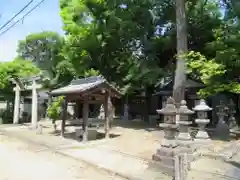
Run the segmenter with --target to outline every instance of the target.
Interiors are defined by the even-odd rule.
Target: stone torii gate
[[[16,78],[11,80],[17,86],[12,90],[15,91],[14,111],[14,113],[13,123],[16,124],[20,123],[19,122],[20,108],[20,103],[21,91],[27,91],[31,90],[32,92],[32,101],[31,120],[32,128],[35,129],[37,128],[38,112],[38,95],[37,90],[42,88],[42,85],[36,83],[41,79],[40,76],[34,76],[34,77],[18,79]],[[31,83],[31,85],[24,85],[27,83]]]

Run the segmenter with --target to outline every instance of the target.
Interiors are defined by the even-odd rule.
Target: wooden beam
[[[85,98],[84,96],[83,111],[83,128],[82,126],[83,130],[83,135],[82,139],[84,142],[88,141],[88,124],[89,108],[89,104],[88,100],[89,102],[87,95]]]
[[[104,87],[104,84],[99,84],[101,85],[95,86],[95,87],[85,91],[80,94],[83,96],[90,96],[96,92],[100,90]]]
[[[104,101],[104,97],[103,95],[101,96],[100,97],[99,95],[95,97],[94,95],[93,98],[100,98],[98,99],[91,100],[92,97],[91,96],[87,96],[88,98],[88,103],[91,104],[100,104]],[[72,102],[76,102],[76,101],[80,102],[84,102],[84,98],[85,98],[84,96],[76,95],[73,96],[69,95],[65,97],[67,98],[67,100]]]
[[[100,99],[102,100],[88,100],[88,103],[91,104],[102,104],[104,100],[105,99]],[[67,98],[68,102],[77,102],[75,101],[82,103],[84,103],[84,100],[82,99],[71,98]]]
[[[101,92],[97,94],[101,94],[103,90],[104,91],[111,91],[110,96],[116,97],[120,98],[121,97],[121,93],[118,92],[114,89],[108,84],[106,83],[104,83],[100,85],[93,88],[92,89],[82,93],[83,96],[89,96],[96,93],[100,91]]]

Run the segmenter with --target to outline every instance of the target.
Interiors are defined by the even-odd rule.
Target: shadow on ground
[[[136,130],[145,130],[149,132],[156,131],[162,130],[161,129],[161,128],[154,124],[154,125],[147,123],[149,122],[145,122],[142,120],[121,120],[117,119],[116,121],[115,119],[112,125],[114,127],[118,127],[131,129]]]
[[[76,137],[76,132],[65,132],[64,134],[64,138],[73,140],[80,141],[82,140],[81,137],[79,138]],[[89,135],[88,137],[88,141],[91,141],[103,139],[105,138],[105,134],[101,132],[97,132],[97,133],[96,137]],[[61,131],[59,130],[55,131],[57,132],[50,132],[49,134],[56,136],[60,136],[61,135]],[[115,138],[121,136],[118,134],[110,134],[110,138]]]
[[[239,163],[235,161],[229,161],[226,163],[228,163],[239,169],[240,169],[240,163]]]

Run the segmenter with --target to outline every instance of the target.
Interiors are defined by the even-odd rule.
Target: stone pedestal
[[[174,169],[174,162],[175,162],[174,158],[178,152],[180,150],[176,147],[178,147],[178,145],[175,139],[177,127],[176,122],[175,123],[176,119],[177,110],[174,104],[174,100],[172,98],[168,98],[165,108],[161,109],[162,110],[157,110],[158,113],[164,115],[164,123],[161,123],[160,126],[164,131],[164,138],[161,143],[161,145],[159,149],[157,149],[157,152],[152,156],[153,160],[157,161],[162,164],[164,164],[167,168],[172,169]]]
[[[182,100],[180,104],[180,109],[179,107],[178,113],[180,118],[178,123],[179,125],[179,133],[177,138],[179,145],[185,146],[189,146],[192,142],[192,137],[190,136],[188,128],[192,123],[189,119],[189,116],[193,114],[194,112],[189,109],[188,108],[185,100]]]
[[[177,137],[178,147],[181,154],[187,154],[188,163],[194,160],[195,159],[195,155],[196,149],[193,145],[193,141],[191,136],[189,132],[189,127],[192,123],[191,119],[189,118],[190,116],[191,115],[195,113],[189,109],[188,108],[186,104],[187,104],[185,100],[182,100],[180,104],[180,106],[178,110],[179,118],[179,123],[178,121],[179,129],[179,133]]]
[[[199,105],[196,106],[192,109],[197,112],[197,119],[195,121],[198,125],[199,126],[199,130],[195,138],[195,141],[203,142],[207,142],[207,140],[210,140],[209,136],[205,129],[205,126],[211,121],[208,119],[207,112],[212,110],[212,108],[211,108],[206,104],[205,100],[201,99]]]
[[[199,129],[199,130],[195,138],[195,140],[209,140],[209,136],[205,129],[205,126],[211,121],[208,119],[196,119],[195,121],[197,125],[198,123]]]
[[[188,127],[193,123],[186,121],[179,121],[179,133],[177,137],[179,144],[183,144],[184,145],[190,143],[188,142],[192,142],[192,138],[190,134],[189,135]]]

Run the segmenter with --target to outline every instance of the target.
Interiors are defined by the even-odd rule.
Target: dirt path
[[[42,180],[46,179],[53,180],[82,180],[80,179],[89,180],[123,180],[123,178],[117,177],[99,169],[91,167],[81,162],[71,159],[62,156],[52,152],[39,146],[35,146],[26,144],[17,140],[4,136],[0,135],[0,170],[1,168],[0,179],[3,180]]]

